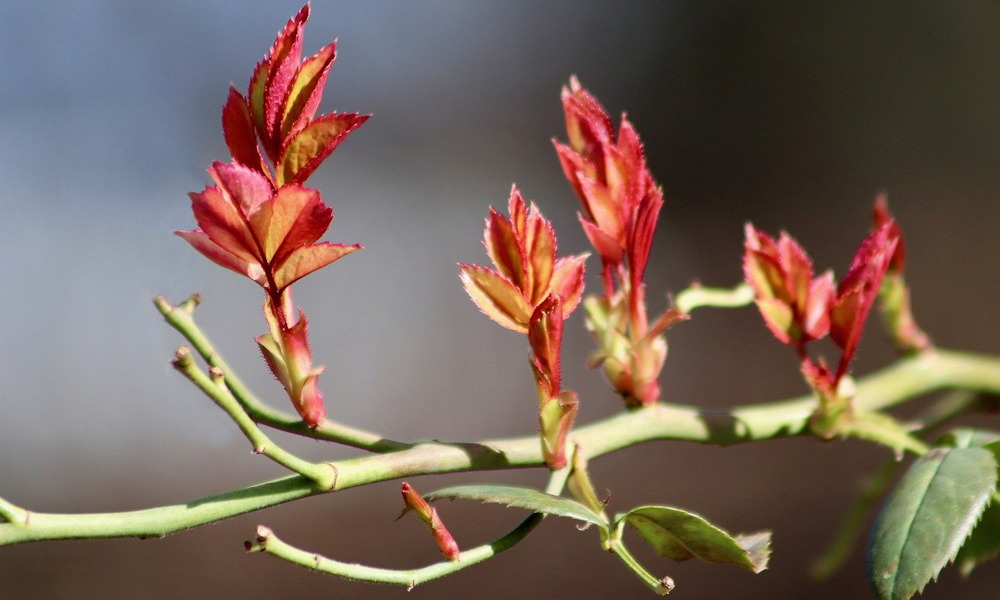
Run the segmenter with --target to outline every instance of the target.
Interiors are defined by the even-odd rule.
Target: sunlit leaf
[[[617,517],[618,522],[624,518],[659,555],[678,561],[696,558],[709,562],[731,564],[758,573],[766,569],[770,552],[770,531],[765,531],[733,536],[696,514],[677,508],[665,506],[642,506]]]
[[[497,504],[583,521],[604,528],[608,526],[607,521],[586,506],[574,500],[545,493],[534,489],[515,486],[493,485],[464,485],[442,489],[425,495],[426,500],[455,499],[473,500],[484,503]]]

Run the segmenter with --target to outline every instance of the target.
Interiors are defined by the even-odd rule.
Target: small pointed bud
[[[579,402],[576,394],[570,391],[563,391],[557,397],[552,398],[541,406],[539,418],[543,457],[549,468],[554,470],[564,467],[567,462],[565,446],[568,436],[576,417]]]
[[[411,486],[406,482],[402,482],[401,487],[402,496],[406,507],[414,511],[430,530],[442,554],[450,560],[455,561],[460,558],[459,546],[442,522],[436,510]]]
[[[874,230],[889,224],[891,236],[897,237],[897,244],[879,292],[881,303],[881,312],[892,342],[897,351],[903,355],[918,353],[929,349],[932,345],[930,338],[918,325],[913,315],[910,298],[910,291],[903,275],[906,259],[905,247],[901,229],[889,212],[886,196],[883,192],[876,200],[873,212]]]
[[[574,498],[599,514],[603,513],[606,502],[599,499],[589,475],[587,467],[587,460],[580,445],[576,443],[572,458],[572,470],[567,481],[567,486]]]

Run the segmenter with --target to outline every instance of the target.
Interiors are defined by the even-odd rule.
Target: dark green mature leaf
[[[757,573],[766,569],[770,551],[770,532],[764,531],[751,534],[732,536],[698,515],[678,508],[663,506],[642,506],[617,517],[619,522],[623,519],[638,532],[640,536],[662,556],[680,561],[696,557],[709,562],[733,564]]]
[[[875,524],[869,548],[869,577],[882,600],[906,600],[922,590],[956,554],[984,510],[997,483],[997,462],[992,452],[981,447],[933,448],[915,461],[890,495]]]
[[[588,522],[606,529],[609,525],[605,519],[584,505],[574,500],[553,495],[529,488],[514,486],[492,485],[463,485],[442,489],[426,495],[425,498],[430,501],[446,498],[451,499],[462,499],[502,505]]]

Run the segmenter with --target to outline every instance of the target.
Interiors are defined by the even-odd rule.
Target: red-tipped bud
[[[550,399],[540,407],[539,420],[543,456],[546,463],[551,469],[558,469],[566,466],[566,443],[578,410],[578,399],[575,393],[568,391],[563,391],[556,397]]]
[[[873,231],[889,224],[889,236],[897,240],[896,248],[892,255],[887,273],[901,273],[905,267],[906,257],[905,245],[903,240],[902,231],[888,210],[887,194],[882,193],[877,196],[873,209]]]
[[[873,211],[874,231],[888,225],[890,237],[896,237],[897,243],[879,293],[883,317],[893,344],[901,354],[910,354],[927,350],[932,344],[926,333],[920,329],[913,315],[910,300],[910,292],[903,276],[906,258],[903,236],[900,228],[888,210],[886,195],[882,193],[877,197]]]
[[[442,522],[436,510],[411,486],[406,482],[402,482],[401,487],[402,496],[406,507],[414,511],[430,530],[442,554],[450,560],[454,561],[460,558],[459,546]]]

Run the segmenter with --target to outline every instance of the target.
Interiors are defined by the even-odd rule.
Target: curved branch
[[[263,455],[292,471],[311,479],[321,489],[330,489],[335,481],[336,475],[332,466],[326,463],[314,463],[303,459],[285,450],[268,438],[247,414],[224,382],[224,375],[218,367],[210,367],[211,378],[196,366],[191,358],[190,349],[182,346],[176,353],[173,365],[179,371],[229,415],[250,442],[254,453]]]
[[[226,384],[249,416],[255,421],[273,428],[295,434],[338,443],[373,452],[387,452],[409,448],[410,444],[387,439],[370,432],[325,420],[314,429],[309,427],[298,417],[272,408],[259,400],[246,387],[194,321],[193,312],[201,300],[198,295],[194,295],[175,307],[164,296],[156,296],[154,304],[165,320],[187,340],[209,366],[219,368],[224,374]]]
[[[723,411],[703,411],[691,406],[661,404],[621,413],[573,430],[571,439],[587,448],[590,459],[633,445],[657,439],[728,445],[808,433],[808,420],[816,405],[813,398],[806,396],[784,401]],[[0,522],[0,545],[51,539],[161,536],[322,492],[306,477],[292,476],[184,503],[137,511],[96,514],[59,514],[31,513],[30,524]],[[417,474],[539,467],[544,465],[541,449],[536,435],[471,443],[424,443],[397,452],[332,462],[335,473],[333,491]],[[947,388],[1000,395],[1000,358],[936,350],[900,362],[859,381],[854,405],[857,412],[879,411],[920,395]]]
[[[438,562],[421,568],[402,570],[379,568],[339,561],[297,548],[280,539],[266,526],[258,526],[255,540],[246,542],[247,552],[263,552],[304,568],[344,578],[375,583],[401,585],[411,589],[417,585],[446,576],[486,560],[514,546],[525,538],[545,517],[545,513],[532,513],[508,533],[496,540],[470,549],[462,549],[458,560]],[[552,473],[545,489],[546,494],[561,495],[570,471],[568,467]]]

